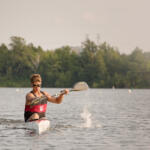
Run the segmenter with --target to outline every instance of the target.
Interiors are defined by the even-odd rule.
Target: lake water
[[[78,92],[73,92],[66,96],[65,97],[63,103],[59,104],[48,103],[47,113],[47,117],[51,122],[51,129],[47,132],[41,135],[37,135],[28,130],[25,129],[24,120],[24,109],[25,97],[26,93],[30,91],[30,88],[0,88],[0,150],[150,150],[150,90],[139,90],[117,89],[90,89],[86,91]],[[44,90],[52,94],[58,93],[61,89],[42,88]]]

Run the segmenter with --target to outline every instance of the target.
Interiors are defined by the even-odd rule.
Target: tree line
[[[117,88],[150,88],[150,52],[143,52],[139,47],[135,48],[131,54],[122,54],[115,48],[106,43],[97,44],[89,39],[86,39],[82,44],[82,51],[80,52],[73,51],[71,47],[67,46],[62,47],[54,50],[50,50],[44,51],[40,46],[36,47],[31,43],[27,44],[24,38],[20,37],[13,36],[9,45],[4,44],[4,43],[0,45],[0,87],[30,87],[30,81],[29,79],[32,73],[37,73],[41,74],[43,81],[43,87],[72,87],[73,84],[79,81],[86,81],[91,88],[112,88],[113,86]]]

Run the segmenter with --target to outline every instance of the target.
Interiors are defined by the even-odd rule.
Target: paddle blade
[[[89,88],[87,83],[82,81],[83,82],[78,82],[74,85],[72,90],[70,91],[78,91],[87,90]]]

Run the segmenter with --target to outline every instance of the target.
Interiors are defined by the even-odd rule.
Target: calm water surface
[[[78,92],[73,92],[66,96],[62,104],[55,104],[49,103],[47,111],[47,117],[51,122],[51,129],[47,132],[41,135],[37,135],[28,130],[25,129],[24,120],[23,120],[25,97],[26,93],[32,89],[26,88],[0,88],[0,150],[70,150],[138,150],[150,150],[150,90],[134,90],[130,91],[127,89],[122,90],[116,89],[89,89],[88,91]],[[42,89],[52,94],[58,93],[61,89],[50,89]]]

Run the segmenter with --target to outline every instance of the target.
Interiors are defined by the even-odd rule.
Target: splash
[[[127,90],[129,91],[127,92],[132,93],[132,90],[130,89]]]
[[[17,92],[21,91],[17,88],[16,91]]]
[[[83,113],[81,113],[81,117],[85,120],[84,121],[83,127],[89,128],[92,127],[92,123],[91,114],[88,110],[86,106],[85,108],[84,106]]]
[[[87,128],[98,128],[102,127],[99,121],[94,119],[93,118],[92,114],[91,114],[86,106],[83,108],[83,112],[81,114],[81,118],[83,118],[84,122],[82,126],[80,127]]]

